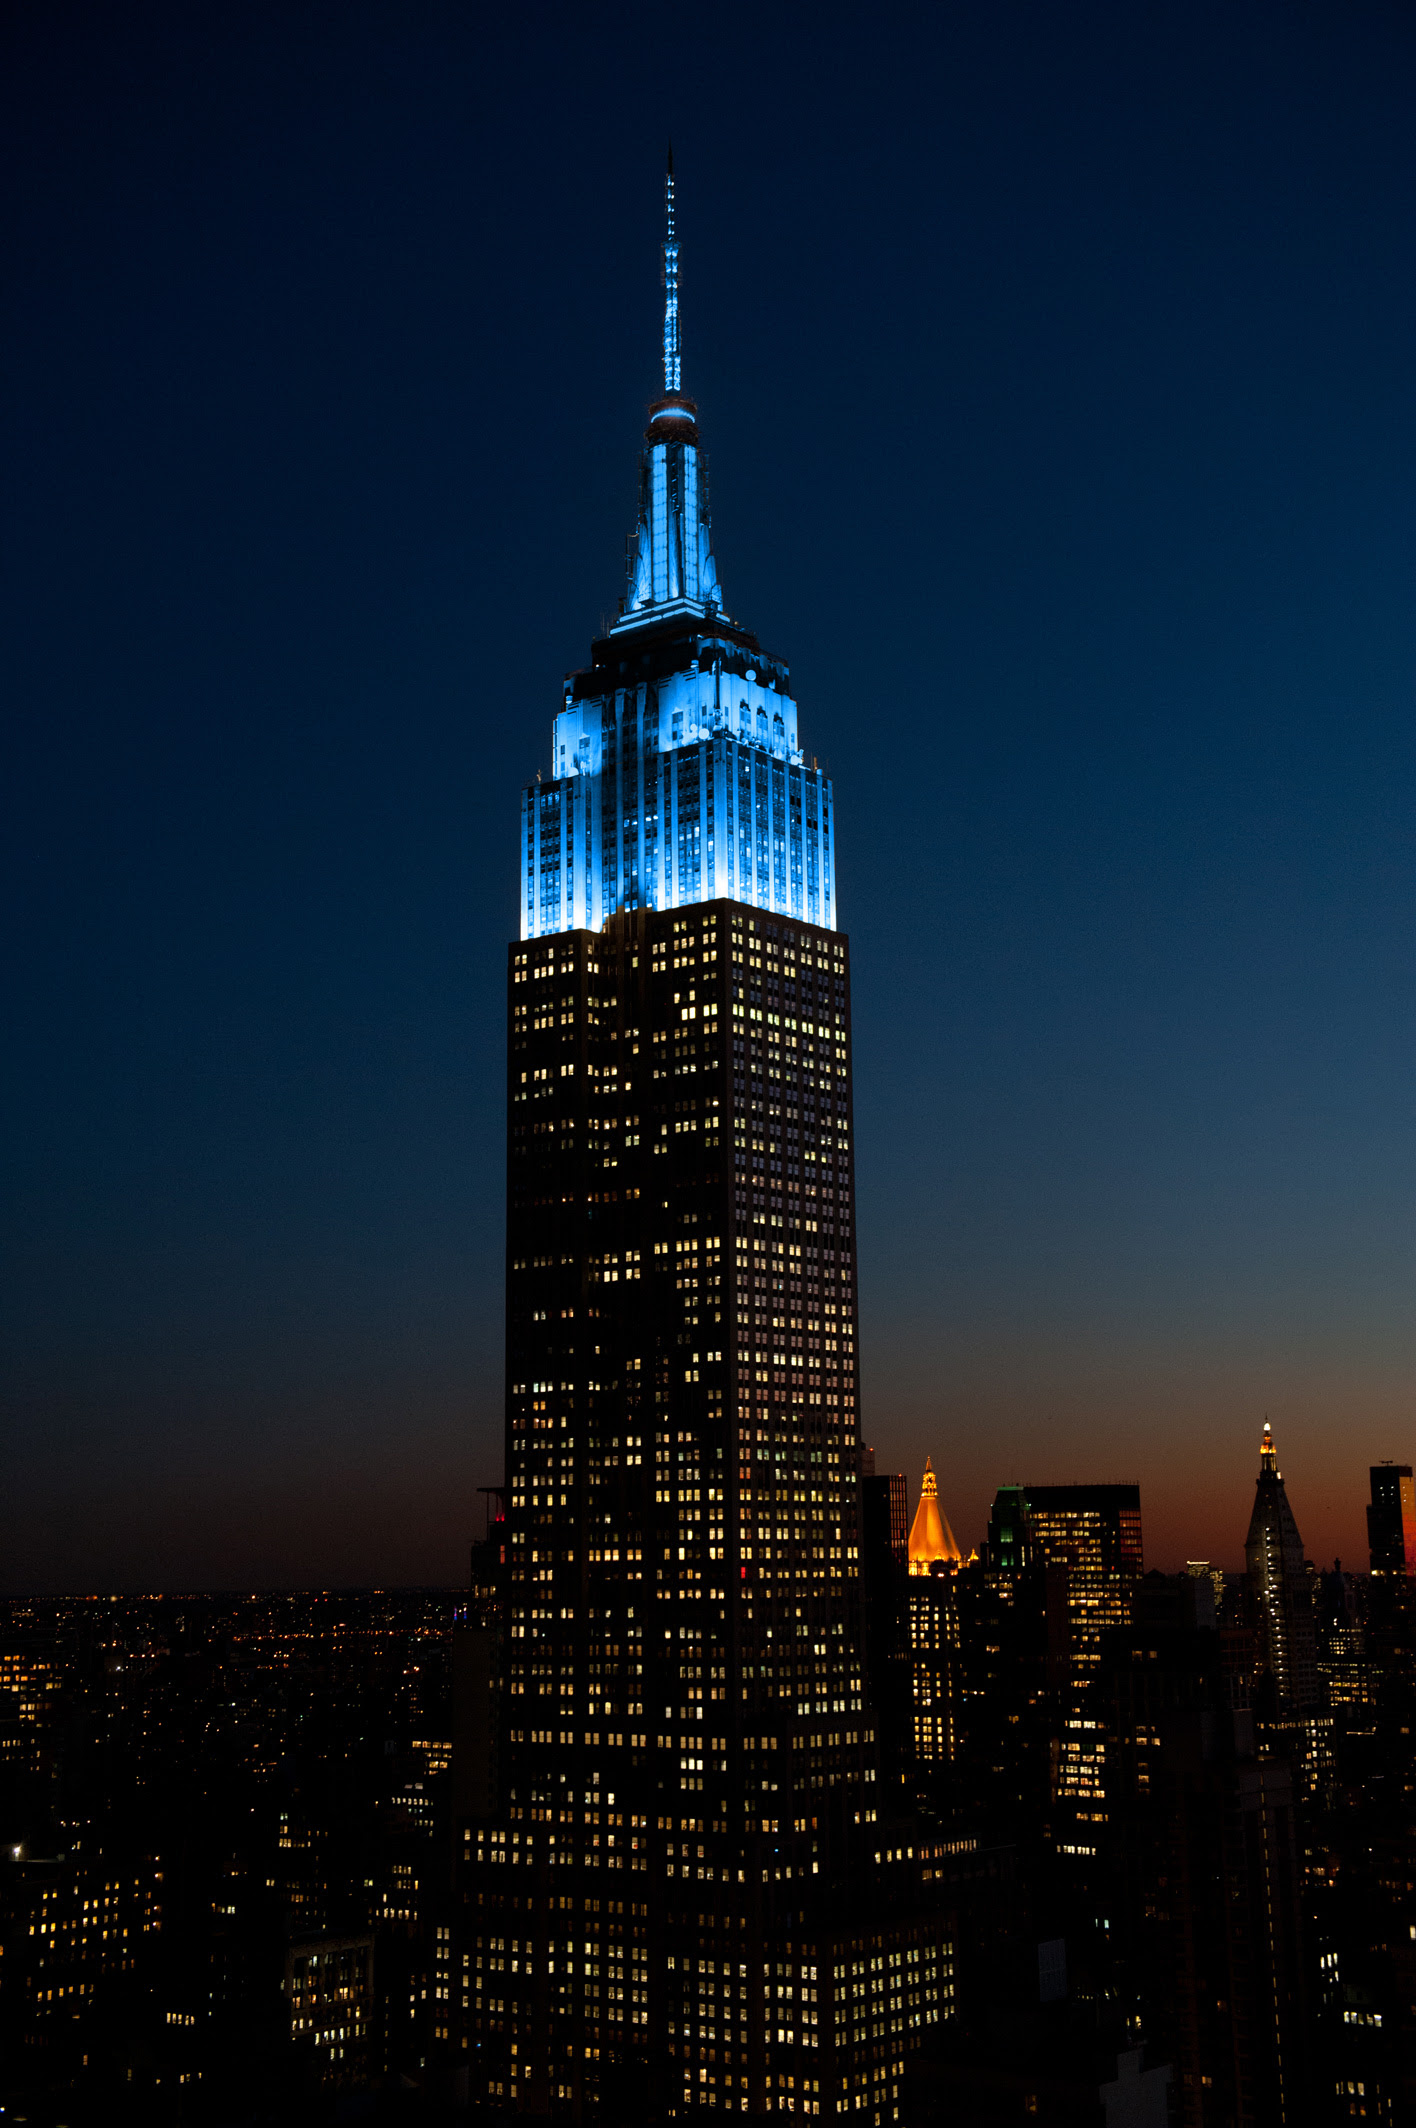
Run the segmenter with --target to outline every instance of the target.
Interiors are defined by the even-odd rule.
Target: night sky
[[[975,1543],[1002,1480],[1140,1479],[1149,1564],[1240,1559],[1266,1413],[1310,1555],[1365,1565],[1366,1464],[1416,1454],[1416,18],[1408,6],[1207,4],[549,10],[430,4],[77,9],[11,1],[0,28],[0,860],[4,878],[0,1581],[13,1589],[458,1580],[501,1456],[505,948],[516,921],[518,790],[548,758],[559,684],[620,597],[645,403],[657,390],[662,159],[671,134],[679,182],[685,387],[699,399],[726,607],[792,663],[803,737],[837,781],[841,916],[853,944],[864,1426],[883,1468],[935,1465],[957,1534]]]

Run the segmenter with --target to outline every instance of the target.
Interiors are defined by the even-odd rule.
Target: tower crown
[[[651,403],[646,431],[637,533],[630,542],[629,581],[613,633],[646,624],[676,611],[707,619],[720,613],[721,600],[712,549],[706,481],[699,458],[696,402],[682,391],[679,295],[679,258],[672,149],[670,145],[665,186],[665,240],[662,248],[664,297],[663,348],[664,395]]]
[[[519,863],[522,937],[602,927],[617,912],[666,909],[729,899],[830,930],[836,929],[834,798],[830,777],[801,748],[789,667],[723,610],[710,533],[706,472],[699,454],[696,402],[682,389],[679,308],[679,260],[672,151],[665,184],[663,394],[651,403],[640,453],[639,512],[626,557],[628,581],[616,621],[592,643],[590,667],[567,674],[552,732],[551,776],[523,788]]]
[[[1276,1444],[1273,1439],[1270,1423],[1265,1419],[1262,1436],[1260,1458],[1260,1476],[1269,1475],[1276,1477],[1281,1475],[1278,1470]]]
[[[909,1538],[909,1570],[911,1574],[926,1574],[939,1562],[961,1563],[961,1554],[948,1523],[939,1508],[937,1483],[931,1459],[927,1458],[919,1502]]]

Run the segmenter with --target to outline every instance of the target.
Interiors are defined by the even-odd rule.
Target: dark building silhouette
[[[1015,1577],[1025,1569],[1033,1556],[1024,1488],[1018,1485],[1006,1485],[998,1489],[991,1509],[986,1542],[986,1556],[989,1568],[994,1574],[1007,1578]]]
[[[1311,2089],[1310,1991],[1302,1905],[1302,1839],[1293,1771],[1287,1760],[1258,1758],[1252,1715],[1231,1705],[1209,1589],[1193,1577],[1150,1575],[1138,1591],[1132,1623],[1108,1637],[1102,1669],[1107,1778],[1107,1899],[1115,1920],[1118,1973],[1154,2057],[1174,2062],[1179,2118],[1191,2128],[1250,2122],[1286,2127],[1316,2118]]]
[[[1002,1487],[995,1498],[989,1526],[988,1563],[997,1612],[1007,1612],[1010,1628],[983,1643],[1000,1651],[976,1691],[1000,1690],[1005,1701],[1027,1691],[1029,1706],[1007,1706],[997,1744],[1005,1753],[1012,1730],[1019,1765],[1036,1766],[1038,1743],[1022,1743],[1028,1729],[1044,1723],[1048,1737],[1050,1807],[1045,1821],[1058,1846],[1077,1864],[1092,1864],[1098,1856],[1105,1811],[1104,1746],[1091,1691],[1107,1633],[1127,1621],[1143,1561],[1139,1488],[1131,1484]],[[1014,1643],[1008,1658],[1000,1652],[1007,1642]],[[1039,1664],[1046,1684],[1037,1690]]]
[[[861,1578],[866,1620],[867,1672],[878,1731],[882,1782],[905,1782],[912,1765],[911,1679],[908,1646],[908,1507],[906,1479],[902,1473],[876,1474],[870,1450],[864,1451],[861,1493]]]
[[[909,1556],[908,1533],[907,1483],[903,1473],[877,1474],[872,1467],[862,1472],[862,1537],[865,1550],[863,1556],[871,1575],[878,1570],[903,1575],[907,1573]],[[868,1450],[863,1453],[873,1463],[872,1453]]]
[[[1022,1487],[1003,1487],[995,1497],[982,1557],[959,1568],[953,1590],[959,1618],[959,1773],[952,1790],[986,1845],[1026,1838],[1048,1821],[1059,1680],[1065,1660],[1066,1630],[1062,1583],[1054,1576],[1049,1617],[1047,1569],[1031,1548]]]
[[[1371,1502],[1366,1511],[1371,1571],[1382,1576],[1416,1575],[1416,1489],[1411,1466],[1386,1462],[1370,1467]]]

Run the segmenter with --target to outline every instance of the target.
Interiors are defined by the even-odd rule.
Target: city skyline
[[[1087,78],[1089,43],[1009,42],[1023,15],[924,41],[919,131],[872,119],[840,168],[806,116],[788,114],[746,174],[699,104],[659,118],[655,90],[682,53],[632,59],[646,117],[587,180],[552,119],[584,91],[573,37],[547,74],[514,38],[485,47],[436,12],[389,73],[378,29],[353,35],[311,102],[265,79],[255,32],[197,52],[163,13],[87,78],[37,19],[12,26],[13,151],[29,181],[8,257],[24,300],[9,355],[6,692],[24,708],[11,736],[6,1411],[15,1446],[3,1536],[14,1588],[454,1580],[500,1454],[499,977],[478,931],[501,937],[519,898],[500,794],[551,770],[539,737],[635,514],[628,437],[654,388],[647,175],[673,131],[693,234],[686,288],[733,609],[801,659],[790,682],[827,781],[850,793],[833,915],[854,957],[863,1432],[883,1468],[936,1469],[942,1508],[967,1552],[1000,1484],[1140,1483],[1149,1563],[1241,1562],[1256,1430],[1271,1416],[1309,1556],[1362,1561],[1367,1466],[1411,1457],[1416,1154],[1410,1111],[1410,511],[1416,442],[1396,348],[1409,342],[1411,28],[1372,12],[1345,40],[1329,22],[1225,33],[1237,101],[1206,65],[1220,16],[1155,24]],[[492,57],[511,86],[476,142],[449,82]],[[824,41],[808,62],[814,110],[848,93]],[[764,82],[798,65],[769,22],[759,37]],[[754,329],[721,296],[741,276]],[[254,126],[273,151],[247,183]]]

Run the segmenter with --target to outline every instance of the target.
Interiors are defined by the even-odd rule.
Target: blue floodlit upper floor
[[[788,667],[724,613],[712,544],[707,482],[698,447],[697,407],[680,389],[678,258],[671,173],[666,200],[664,395],[650,406],[641,459],[638,520],[629,545],[627,583],[618,620],[592,647],[592,666],[569,676],[553,726],[551,776],[526,787],[522,797],[520,928],[523,939],[581,927],[596,929],[619,910],[674,908],[726,896],[833,930],[836,926],[833,796],[830,780],[802,753]]]

